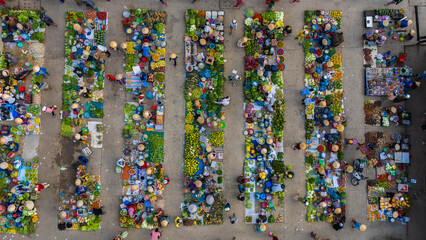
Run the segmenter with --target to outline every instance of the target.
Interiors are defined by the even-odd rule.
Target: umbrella
[[[319,152],[323,152],[325,149],[323,145],[321,145],[317,147],[317,151]]]
[[[196,213],[198,208],[197,207],[195,204],[190,204],[188,208],[188,211],[191,213]]]
[[[206,203],[210,205],[213,204],[215,199],[214,199],[213,195],[208,195],[206,198]]]

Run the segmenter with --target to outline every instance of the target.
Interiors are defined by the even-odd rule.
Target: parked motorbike
[[[353,165],[353,170],[352,174],[353,178],[351,180],[352,185],[355,186],[359,185],[360,181],[368,179],[368,177],[365,177],[362,173],[366,164],[366,160],[364,159],[355,159]]]

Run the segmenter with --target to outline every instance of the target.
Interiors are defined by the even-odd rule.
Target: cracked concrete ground
[[[293,166],[296,177],[287,183],[284,223],[269,225],[267,230],[278,234],[279,239],[308,239],[312,230],[324,238],[335,239],[423,239],[425,234],[424,221],[425,179],[424,148],[420,140],[425,140],[425,133],[420,131],[419,125],[424,121],[425,86],[421,86],[413,94],[406,107],[413,112],[413,125],[404,129],[413,136],[413,170],[409,173],[419,181],[412,189],[421,195],[413,204],[413,221],[407,226],[382,222],[368,223],[366,216],[366,182],[354,188],[348,183],[347,198],[347,220],[354,218],[368,225],[367,231],[361,233],[354,230],[348,224],[342,231],[336,232],[326,223],[309,224],[305,220],[305,206],[293,200],[293,193],[305,194],[303,152],[291,150],[292,144],[304,138],[304,118],[298,113],[303,110],[300,91],[303,87],[303,50],[293,38],[303,26],[303,11],[307,9],[342,10],[343,14],[342,26],[345,36],[342,58],[344,70],[345,110],[349,122],[345,135],[363,140],[364,132],[373,129],[364,125],[363,103],[365,103],[361,37],[363,30],[362,11],[381,8],[387,0],[354,1],[344,0],[303,0],[295,5],[283,0],[276,4],[275,10],[284,11],[286,24],[293,26],[294,34],[285,40],[286,69],[284,74],[286,104],[285,147],[285,162]],[[119,198],[121,194],[121,180],[119,175],[114,173],[115,160],[122,156],[122,145],[121,130],[123,126],[124,90],[121,86],[114,86],[107,82],[105,88],[105,116],[103,120],[105,127],[103,149],[95,150],[90,159],[90,172],[100,174],[103,188],[102,199],[106,213],[102,218],[102,229],[94,232],[57,231],[57,208],[59,204],[59,193],[66,184],[59,184],[69,182],[69,174],[60,173],[60,167],[70,162],[80,149],[71,141],[60,137],[60,119],[43,114],[39,151],[41,163],[39,180],[50,182],[52,187],[44,191],[37,202],[40,222],[37,226],[37,233],[31,236],[7,235],[5,239],[105,239],[111,239],[122,230],[118,224]],[[225,169],[224,175],[225,195],[232,205],[231,214],[235,212],[240,221],[235,225],[230,225],[225,216],[225,224],[216,226],[205,226],[186,228],[177,228],[171,224],[164,230],[165,234],[162,239],[233,239],[268,239],[267,233],[256,233],[253,225],[244,225],[244,204],[236,200],[236,184],[234,179],[242,173],[244,154],[243,117],[243,96],[241,82],[233,87],[228,82],[225,87],[225,94],[231,96],[232,101],[226,110],[227,114],[225,134]],[[165,163],[165,172],[172,179],[165,192],[166,212],[173,218],[180,215],[179,205],[183,200],[183,169],[184,111],[183,84],[186,78],[182,57],[176,68],[168,63],[166,69]],[[174,52],[183,57],[183,38],[185,31],[184,12],[189,8],[204,10],[218,10],[220,6],[232,6],[218,0],[199,0],[191,5],[192,0],[168,0],[168,7],[155,0],[96,0],[97,7],[109,12],[109,27],[106,38],[107,43],[114,40],[120,43],[126,39],[122,26],[122,13],[125,9],[136,8],[161,9],[168,11],[167,36],[167,54]],[[47,29],[46,40],[45,66],[50,72],[49,82],[54,88],[43,93],[43,105],[60,105],[62,76],[64,69],[64,46],[65,12],[69,10],[82,11],[85,7],[78,7],[73,0],[67,0],[62,4],[57,0],[44,0],[40,3],[59,26]],[[225,75],[230,74],[233,69],[243,73],[243,50],[236,47],[236,42],[243,34],[243,10],[248,7],[261,11],[267,10],[264,0],[247,0],[241,9],[224,8],[226,23],[236,18],[240,27],[231,35],[226,33],[225,56],[228,60],[225,66]],[[123,54],[113,53],[106,66],[108,74],[123,73]],[[418,71],[425,67],[424,47],[407,49],[405,51],[417,54],[415,59],[408,57],[407,62],[412,61]],[[414,18],[414,4],[426,6],[425,0],[409,0],[396,7],[407,9],[407,15]],[[130,230],[129,239],[149,239],[149,230]],[[397,51],[404,51],[403,44],[389,40],[385,47]],[[348,148],[345,154],[347,162],[360,156],[360,152]],[[368,177],[374,178],[374,172],[368,168]],[[21,1],[14,0],[7,3],[16,4]],[[426,30],[422,29],[421,33],[425,36]]]

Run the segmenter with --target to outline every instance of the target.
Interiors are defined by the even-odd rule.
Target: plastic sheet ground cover
[[[224,49],[224,11],[197,11],[190,9],[185,14],[186,27],[185,42],[185,64],[186,68],[185,95],[186,104],[184,160],[184,186],[185,202],[181,204],[182,216],[182,222],[184,226],[199,225],[221,224],[223,220],[224,201],[223,196],[223,154],[224,134],[223,130],[225,127],[223,106],[217,103],[223,98],[224,84],[224,59],[223,55]]]
[[[246,141],[245,147],[244,176],[247,180],[246,184],[239,187],[240,195],[244,195],[245,205],[245,222],[249,224],[255,224],[256,222],[271,223],[282,221],[283,217],[285,179],[291,172],[291,167],[284,165],[283,139],[284,123],[284,103],[282,71],[284,71],[284,13],[271,11],[261,13],[256,13],[248,15],[246,10],[245,29],[245,35],[240,41],[245,50],[244,112],[245,124],[244,134]]]
[[[35,232],[38,219],[37,210],[35,206],[39,193],[38,176],[39,158],[27,159],[22,159],[22,147],[26,141],[31,141],[26,135],[38,135],[40,130],[40,110],[41,96],[39,84],[43,82],[43,77],[32,72],[32,65],[43,66],[45,49],[44,42],[46,26],[40,19],[41,10],[16,10],[3,8],[0,14],[2,18],[2,51],[0,55],[0,67],[1,77],[0,84],[1,90],[0,119],[2,123],[0,131],[0,206],[2,214],[0,214],[0,233],[7,233],[30,234]]]
[[[343,149],[344,138],[343,134],[346,124],[343,108],[342,74],[341,51],[340,45],[343,39],[340,27],[341,19],[341,12],[337,11],[305,11],[305,27],[297,36],[304,49],[305,55],[305,61],[304,65],[305,71],[305,89],[301,92],[305,96],[304,103],[306,107],[305,114],[306,143],[298,144],[298,148],[305,149],[306,183],[307,193],[305,199],[307,203],[307,215],[306,220],[310,222],[325,221],[331,223],[336,230],[344,226],[346,210],[346,204],[345,165]]]
[[[78,12],[70,11],[66,13],[65,50],[65,70],[63,78],[62,91],[62,106],[63,112],[62,116],[61,135],[69,137],[77,133],[79,128],[85,119],[94,118],[103,118],[104,114],[103,109],[103,93],[105,74],[105,52],[107,49],[105,46],[105,36],[108,26],[107,12],[94,11]]]
[[[31,67],[36,66],[42,67],[44,62],[44,55],[45,47],[44,43],[46,27],[45,23],[41,20],[42,10],[16,10],[5,8],[1,11],[3,31],[2,32],[2,39],[3,51],[0,55],[0,70],[2,74],[2,78],[0,82],[2,98],[1,109],[1,121],[14,121],[13,127],[19,130],[14,134],[25,135],[38,135],[40,131],[40,117],[41,90],[43,85],[47,85],[43,80],[43,76],[33,71]]]
[[[127,41],[122,43],[120,47],[126,56],[125,70],[126,100],[124,111],[125,116],[124,120],[125,124],[122,134],[124,139],[124,156],[117,161],[117,172],[121,174],[123,181],[123,185],[120,209],[120,226],[126,228],[140,228],[153,229],[164,225],[165,221],[171,220],[165,215],[164,208],[163,192],[168,182],[168,177],[164,173],[164,127],[165,71],[166,57],[165,53],[166,39],[166,27],[167,13],[159,10],[131,9],[124,12],[123,26],[127,35]]]

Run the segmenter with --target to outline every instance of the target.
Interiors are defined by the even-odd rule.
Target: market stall
[[[377,179],[368,181],[368,220],[372,222],[377,221],[383,221],[396,222],[397,220],[404,224],[410,220],[409,216],[410,200],[407,193],[412,183],[408,175],[408,171],[410,166],[410,144],[409,137],[401,134],[397,132],[392,135],[382,132],[369,132],[365,134],[366,143],[373,152],[372,154],[368,156],[367,162],[370,168],[375,167]]]
[[[39,160],[36,153],[33,159],[24,159],[22,146],[25,141],[31,141],[30,136],[40,134],[41,90],[46,84],[43,74],[39,74],[44,62],[45,45],[44,45],[46,26],[41,17],[44,13],[40,10],[16,10],[3,8],[0,14],[2,22],[2,51],[0,55],[0,101],[0,115],[2,123],[0,133],[0,153],[1,157],[0,170],[0,232],[7,233],[31,234],[35,232],[38,219],[37,210],[35,206],[38,195],[45,185],[38,184],[38,176]]]
[[[167,225],[163,220],[165,219],[163,193],[165,187],[168,183],[168,177],[164,173],[164,134],[163,130],[164,118],[165,85],[166,41],[166,27],[167,13],[163,11],[142,9],[131,9],[123,12],[123,27],[127,35],[127,41],[119,45],[126,57],[125,69],[126,74],[115,79],[123,77],[125,81],[126,91],[126,102],[124,110],[125,118],[125,126],[121,134],[125,140],[124,145],[123,158],[117,160],[117,172],[121,174],[123,181],[123,186],[120,209],[120,226],[127,228],[144,228],[151,229]],[[133,99],[138,99],[135,103]]]
[[[364,105],[365,121],[366,125],[371,125],[388,127],[392,123],[398,126],[398,125],[407,126],[411,125],[411,113],[407,112],[403,105],[383,107],[381,101],[367,100]]]
[[[101,216],[103,213],[101,202],[101,184],[99,175],[92,175],[87,172],[88,159],[83,156],[79,156],[77,161],[72,164],[73,170],[75,172],[74,187],[74,191],[68,199],[69,194],[61,196],[61,204],[58,209],[58,230],[71,230],[88,231],[100,229],[101,220]]]
[[[103,118],[104,114],[103,109],[103,92],[105,76],[105,61],[106,57],[105,36],[108,26],[107,12],[95,11],[78,12],[68,11],[66,15],[65,50],[65,72],[63,77],[62,92],[63,97],[61,135],[67,137],[79,134],[85,141],[87,137],[90,137],[88,133],[83,133],[80,129],[85,125],[87,120],[92,118]],[[86,141],[83,143],[90,145]],[[101,148],[103,144],[98,144]],[[97,132],[101,135],[103,132]]]
[[[384,52],[378,51],[388,39],[398,40],[402,42],[410,40],[414,37],[415,31],[406,29],[412,24],[412,20],[409,19],[404,15],[405,9],[376,9],[364,11],[365,28],[365,32],[363,36],[363,47],[365,74],[365,80],[366,86],[365,95],[370,96],[387,96],[391,99],[402,97],[410,90],[410,85],[412,82],[412,69],[408,67],[404,66],[405,59],[407,55],[403,53],[392,54],[391,51]]]
[[[246,140],[246,152],[244,168],[244,176],[247,180],[244,186],[245,190],[240,189],[245,199],[245,222],[249,224],[278,222],[282,221],[284,202],[285,181],[288,177],[292,178],[291,166],[284,166],[283,151],[284,111],[284,102],[282,72],[285,68],[284,61],[284,35],[286,35],[284,23],[284,12],[268,11],[261,14],[256,12],[252,9],[246,9],[245,14],[245,34],[242,39],[245,53],[244,110],[245,126],[244,133]]]
[[[223,106],[228,99],[223,96],[225,79],[223,75],[225,59],[223,55],[224,49],[224,11],[197,11],[188,9],[185,15],[186,27],[186,32],[184,40],[185,46],[185,54],[184,58],[186,70],[185,92],[186,108],[185,126],[184,177],[184,186],[185,202],[181,204],[183,224],[187,226],[198,225],[221,224],[223,220],[224,201],[223,196],[223,153],[225,118]]]
[[[0,111],[1,121],[15,121],[18,135],[38,135],[40,131],[41,93],[42,86],[46,84],[44,80],[44,76],[35,68],[40,69],[44,62],[44,34],[46,30],[46,24],[39,18],[42,14],[41,10],[34,11],[28,10],[15,10],[4,8],[1,13],[3,30],[2,35],[3,52],[1,53],[0,60],[1,81],[0,79],[1,95]]]
[[[340,45],[343,41],[343,34],[340,29],[341,21],[341,11],[318,11],[305,11],[305,24],[304,28],[297,37],[304,48],[305,56],[305,89],[301,92],[305,97],[304,101],[306,118],[305,127],[306,132],[305,136],[306,142],[301,149],[305,149],[306,182],[307,194],[304,201],[307,206],[307,214],[306,218],[308,222],[325,221],[331,223],[336,230],[341,229],[345,221],[346,209],[346,164],[344,160],[343,143],[346,120],[344,116],[342,66]]]

